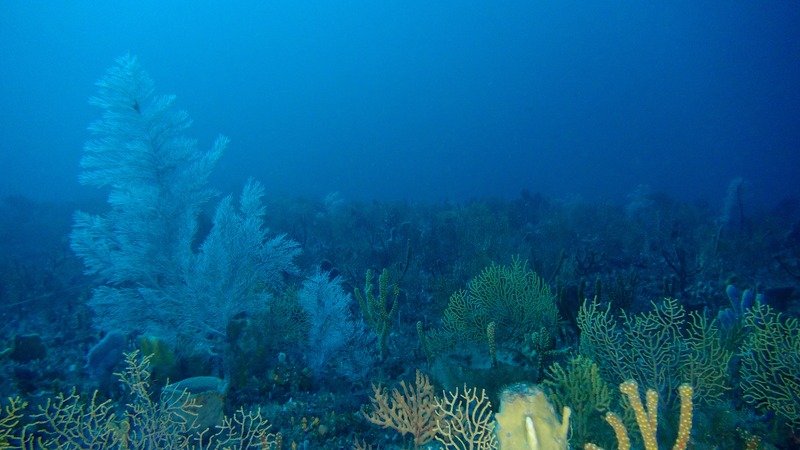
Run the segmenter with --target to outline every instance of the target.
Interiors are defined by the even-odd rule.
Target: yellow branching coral
[[[448,449],[461,450],[492,450],[497,448],[497,442],[491,402],[482,389],[478,396],[478,389],[465,387],[461,390],[457,389],[453,392],[445,392],[439,403],[439,416],[437,423],[439,431],[435,439]]]
[[[472,317],[473,323],[484,331],[489,322],[494,321],[497,325],[497,339],[502,341],[522,339],[526,334],[544,327],[549,331],[554,331],[557,321],[557,309],[554,296],[545,282],[534,272],[528,268],[527,262],[515,257],[510,265],[504,266],[493,264],[486,268],[470,282],[469,289],[470,298],[479,312]]]
[[[372,384],[373,394],[371,398],[371,407],[369,411],[362,411],[363,416],[369,421],[384,428],[391,428],[403,434],[412,434],[414,447],[418,448],[433,439],[437,432],[437,415],[439,404],[429,378],[417,370],[414,386],[410,386],[401,380],[400,389],[393,389],[390,395],[384,387]]]
[[[69,395],[59,394],[54,399],[48,399],[45,405],[39,407],[40,413],[33,415],[36,425],[44,425],[40,434],[35,441],[35,446],[39,448],[85,448],[90,449],[113,448],[119,447],[126,448],[128,441],[129,422],[124,419],[118,420],[114,411],[115,405],[109,400],[101,400],[96,390],[87,405],[74,388]]]
[[[21,439],[15,432],[18,428],[23,411],[27,406],[27,402],[23,401],[19,396],[8,398],[9,402],[1,411],[3,415],[0,418],[0,448],[7,448],[12,441]]]
[[[6,409],[7,413],[0,421],[0,442],[2,448],[41,449],[53,448],[64,449],[132,449],[153,448],[217,450],[239,448],[260,448],[267,450],[280,448],[280,434],[269,433],[270,424],[258,411],[248,412],[241,408],[231,417],[224,417],[221,424],[213,428],[196,429],[193,419],[199,405],[185,393],[166,398],[155,399],[152,391],[149,364],[150,356],[140,357],[137,350],[125,356],[126,368],[117,375],[124,387],[131,392],[130,402],[123,406],[102,398],[97,390],[86,399],[74,389],[68,394],[60,394],[37,407],[38,413],[32,414],[29,421],[16,436],[10,436],[12,442],[3,441],[3,427],[7,424],[17,427],[24,404],[16,400]]]
[[[748,333],[743,349],[741,374],[742,378],[741,384],[744,394],[744,399],[758,408],[763,408],[774,412],[796,431],[800,431],[800,322],[795,318],[786,317],[766,305],[756,304],[745,316],[745,323]]]
[[[554,334],[559,316],[554,296],[545,282],[534,272],[528,268],[527,262],[515,257],[509,266],[492,264],[470,281],[468,289],[455,292],[450,298],[443,316],[441,329],[432,331],[427,337],[432,349],[446,351],[454,342],[481,344],[490,350],[509,345],[519,347],[523,346],[526,338],[532,333]]]
[[[363,440],[360,440],[356,438],[353,443],[352,450],[375,450],[375,447],[374,447]]]
[[[573,439],[579,442],[583,442],[587,435],[591,420],[600,420],[602,414],[608,410],[611,402],[611,392],[605,381],[601,378],[599,367],[589,358],[580,355],[571,359],[565,368],[556,362],[548,369],[544,383],[557,410],[569,405],[573,412],[572,427]]]
[[[688,383],[694,387],[696,401],[707,403],[718,401],[729,388],[727,370],[733,353],[723,347],[716,322],[695,311],[687,314],[684,307],[675,299],[667,298],[659,303],[654,303],[651,311],[633,315],[622,314],[621,323],[610,313],[610,305],[603,307],[595,300],[585,302],[579,310],[578,325],[581,330],[581,352],[595,360],[601,368],[603,377],[613,382],[621,382],[627,379],[635,379],[657,389],[666,405],[674,405],[675,393],[679,384]]]

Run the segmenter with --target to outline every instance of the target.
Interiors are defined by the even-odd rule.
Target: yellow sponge
[[[561,422],[552,405],[542,390],[533,385],[522,383],[507,387],[501,394],[500,399],[501,403],[500,412],[495,415],[497,426],[496,431],[500,450],[566,450],[568,446],[568,439],[570,408],[564,407]]]

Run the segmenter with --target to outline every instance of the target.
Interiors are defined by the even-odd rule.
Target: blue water
[[[45,2],[3,1],[0,6],[0,195],[20,194],[39,199],[80,199],[99,194],[75,181],[87,126],[97,115],[87,104],[94,82],[119,55],[136,54],[162,93],[174,93],[196,122],[191,133],[207,146],[219,132],[233,141],[214,179],[223,191],[235,191],[249,175],[262,181],[270,194],[319,198],[335,190],[350,199],[460,200],[487,196],[514,197],[523,189],[561,197],[622,200],[641,183],[681,199],[721,203],[730,180],[743,176],[758,201],[773,202],[800,192],[800,9],[792,2],[671,2],[667,5],[607,2],[332,1],[328,2],[169,2],[141,0],[105,2]]]
[[[112,400],[121,414],[132,397],[113,374],[125,369],[122,352],[137,348],[161,356],[152,363],[154,396],[166,381],[211,375],[226,378],[225,409],[255,406],[298,448],[346,448],[354,436],[393,449],[404,439],[370,424],[361,412],[370,401],[370,381],[395,386],[422,368],[439,388],[477,386],[496,396],[512,382],[543,382],[573,354],[603,356],[577,341],[590,335],[579,322],[581,306],[594,299],[617,317],[640,317],[668,295],[683,309],[719,319],[721,353],[704,364],[720,373],[720,402],[709,402],[698,383],[692,448],[743,448],[747,433],[776,448],[794,448],[800,434],[796,385],[797,328],[800,307],[800,9],[796,2],[720,2],[468,1],[50,1],[0,0],[0,374],[0,447],[8,427],[16,444],[23,424],[47,434],[36,409],[43,400],[72,387]],[[182,145],[164,145],[161,134],[137,128],[156,111],[147,95],[111,96],[106,110],[89,106],[97,83],[111,67],[124,68],[129,86],[140,79],[137,63],[153,77],[157,94],[173,94],[195,123],[187,133],[206,151],[221,133],[231,141],[207,183],[214,194],[206,198],[204,171],[187,167]],[[500,295],[495,308],[486,341],[462,343],[468,325],[449,331],[447,307],[483,315],[481,303],[459,308],[461,289],[471,290],[495,263],[537,272],[552,292],[534,301],[559,308],[533,317],[509,309],[525,302]],[[757,329],[785,322],[786,341],[758,348]],[[613,435],[598,413],[581,439],[595,439],[608,449]],[[678,411],[672,385],[649,386],[646,373],[640,385],[658,389],[665,418]],[[362,291],[394,298],[390,312],[375,312],[381,305],[356,301]],[[147,139],[153,144],[140,160],[122,152]],[[12,394],[31,402],[18,423],[14,418]],[[675,418],[661,421],[660,440],[673,440]],[[760,393],[756,374],[780,370]],[[698,325],[671,319],[663,321],[690,334]],[[677,360],[670,366],[670,383],[686,376]],[[262,210],[257,182],[238,197],[250,177],[266,188]],[[83,173],[102,188],[78,183],[82,155]],[[87,127],[102,116],[106,129],[91,134]],[[606,380],[614,391],[625,374],[612,373]],[[687,353],[686,341],[657,346]],[[616,365],[616,353],[598,362],[603,370]],[[761,401],[784,396],[787,408]],[[575,411],[602,411],[585,405],[578,398]],[[167,114],[150,122],[163,125],[176,116]],[[620,347],[639,348],[629,335]],[[624,361],[643,361],[631,350]],[[516,315],[503,331],[503,315]]]

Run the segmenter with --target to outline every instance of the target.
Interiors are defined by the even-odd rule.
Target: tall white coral
[[[180,340],[191,347],[205,347],[224,332],[226,323],[233,315],[263,306],[270,288],[279,284],[284,272],[294,270],[293,259],[299,251],[297,244],[283,236],[270,237],[264,225],[263,188],[255,181],[247,182],[237,206],[229,196],[218,204],[211,229],[206,236],[198,236],[198,217],[214,193],[208,186],[208,177],[229,141],[221,135],[208,151],[199,149],[196,142],[184,134],[192,123],[186,112],[175,109],[173,96],[156,96],[152,81],[134,57],[125,56],[118,59],[97,84],[98,92],[89,102],[102,110],[101,118],[88,127],[94,137],[85,144],[80,179],[82,183],[110,189],[108,199],[110,209],[104,214],[76,213],[71,240],[71,247],[85,263],[87,273],[98,276],[98,284],[90,301],[98,328],[129,333],[149,333],[171,342]]]
[[[374,360],[374,356],[368,350],[366,324],[352,313],[353,298],[341,287],[342,280],[338,277],[331,278],[328,273],[318,271],[306,279],[298,295],[299,303],[307,314],[309,327],[308,344],[311,350],[306,356],[308,367],[318,374],[334,374],[354,379],[363,374]]]

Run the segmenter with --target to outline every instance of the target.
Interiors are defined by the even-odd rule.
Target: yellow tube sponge
[[[627,430],[620,417],[611,411],[606,414],[606,420],[613,429],[618,442],[618,450],[630,450],[631,444],[630,439],[628,435]]]
[[[656,438],[657,430],[657,419],[658,395],[655,390],[649,389],[646,394],[646,406],[642,404],[637,383],[631,379],[619,385],[621,393],[627,397],[631,408],[635,415],[646,450],[658,450],[658,443]],[[678,389],[680,401],[680,411],[678,433],[672,450],[686,450],[691,436],[691,432],[693,416],[693,399],[694,391],[693,387],[687,384],[682,384]],[[629,450],[631,445],[627,430],[619,416],[610,411],[606,416],[606,420],[613,429],[617,438],[619,450]],[[601,448],[594,443],[586,443],[583,448],[587,450],[597,450]]]
[[[627,397],[635,415],[646,450],[658,450],[658,445],[656,437],[657,423],[657,393],[651,389],[646,393],[647,409],[642,403],[638,388],[638,384],[633,380],[624,381],[620,386],[620,392]]]
[[[693,393],[693,387],[687,384],[683,384],[678,388],[680,400],[680,410],[678,434],[674,445],[673,450],[685,450],[689,441],[692,427],[693,413],[693,403],[692,399]]]

